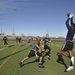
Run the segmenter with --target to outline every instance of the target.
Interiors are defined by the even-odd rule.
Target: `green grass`
[[[6,46],[2,43],[4,42],[0,40],[0,49],[4,48],[6,49],[1,50],[0,53],[0,75],[74,75],[75,71],[75,70],[73,70],[68,72],[64,72],[65,68],[66,67],[62,64],[56,62],[58,57],[57,56],[57,52],[59,52],[62,46],[63,42],[64,41],[53,41],[50,43],[51,51],[51,60],[48,60],[46,55],[45,59],[44,57],[45,61],[45,64],[44,62],[45,68],[39,68],[38,66],[38,62],[34,61],[38,58],[37,57],[33,57],[28,60],[22,64],[24,64],[25,65],[21,68],[20,69],[19,63],[24,57],[28,55],[28,53],[31,49],[32,46],[28,47],[30,46],[27,46],[27,41],[22,41],[20,44],[15,43],[16,42],[14,41],[8,41],[9,44],[13,44],[14,42],[15,44],[10,46]],[[69,66],[69,59],[63,56],[63,58],[67,66]],[[73,55],[75,56],[75,51],[74,49]],[[33,44],[33,41],[32,42]],[[75,65],[74,66],[75,68]]]

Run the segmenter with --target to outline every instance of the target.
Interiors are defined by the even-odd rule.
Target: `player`
[[[3,39],[4,41],[4,45],[5,45],[9,44],[7,42],[8,39],[5,35]]]
[[[69,58],[70,60],[70,66],[65,70],[68,71],[73,70],[74,69],[73,64],[74,66],[74,56],[72,56],[73,48],[73,44],[74,46],[72,39],[73,41],[73,39],[75,32],[75,24],[73,22],[73,15],[74,14],[71,13],[67,14],[68,18],[66,21],[66,25],[68,30],[65,42],[63,46],[61,52],[60,50],[60,54],[65,56]],[[69,21],[71,21],[71,25],[69,25]],[[67,53],[66,54],[66,52],[67,52]]]
[[[49,38],[49,34],[46,34],[46,36],[43,40],[44,42],[44,49],[46,52],[47,48],[48,50],[47,54],[48,56],[49,61],[51,59],[50,56],[51,48],[49,46],[49,42],[52,40]]]
[[[44,67],[42,63],[43,57],[43,55],[41,51],[40,43],[41,39],[39,35],[38,37],[37,35],[36,40],[33,45],[32,48],[32,49],[27,57],[25,57],[19,64],[21,68],[23,65],[22,63],[28,59],[34,56],[35,56],[36,53],[36,51],[39,57],[39,65],[38,66],[42,68]]]

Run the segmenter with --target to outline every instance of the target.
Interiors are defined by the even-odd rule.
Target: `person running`
[[[42,37],[38,36],[37,35],[36,40],[33,45],[32,48],[32,49],[28,55],[29,56],[26,56],[19,64],[21,68],[23,65],[22,63],[28,59],[34,56],[35,56],[36,52],[38,54],[39,58],[39,65],[38,66],[42,68],[44,67],[42,63],[43,57],[43,56],[40,45],[41,38]]]
[[[68,30],[67,34],[64,45],[63,46],[60,52],[60,54],[65,56],[69,58],[70,60],[70,65],[66,70],[66,72],[74,69],[73,64],[74,66],[74,56],[72,56],[73,48],[74,45],[73,40],[72,42],[75,32],[75,24],[73,22],[73,14],[71,13],[69,13],[67,14],[68,18],[66,21],[66,26]],[[69,20],[71,23],[71,25],[69,25]]]
[[[8,38],[5,36],[3,38],[4,42],[4,46],[5,45],[9,44],[7,42]]]
[[[52,40],[49,38],[49,34],[46,34],[46,36],[43,40],[44,42],[44,49],[46,52],[47,48],[48,50],[47,54],[48,56],[49,61],[51,59],[50,56],[51,48],[49,46],[49,42]]]

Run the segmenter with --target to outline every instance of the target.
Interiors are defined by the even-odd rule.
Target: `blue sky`
[[[14,31],[16,35],[21,35],[23,33],[25,35],[30,36],[28,35],[32,36],[31,35],[35,36],[39,35],[41,36],[45,36],[46,33],[50,33],[48,34],[52,37],[57,37],[61,36],[65,37],[67,32],[67,28],[66,27],[65,22],[67,18],[66,14],[70,12],[73,12],[71,13],[75,14],[75,0],[0,0],[0,32],[3,31],[1,32],[5,32],[6,35],[12,35],[13,29],[14,26]],[[75,23],[75,19],[74,17],[74,21]]]

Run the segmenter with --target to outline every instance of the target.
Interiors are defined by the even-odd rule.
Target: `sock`
[[[71,60],[70,62],[70,66],[73,66]]]

